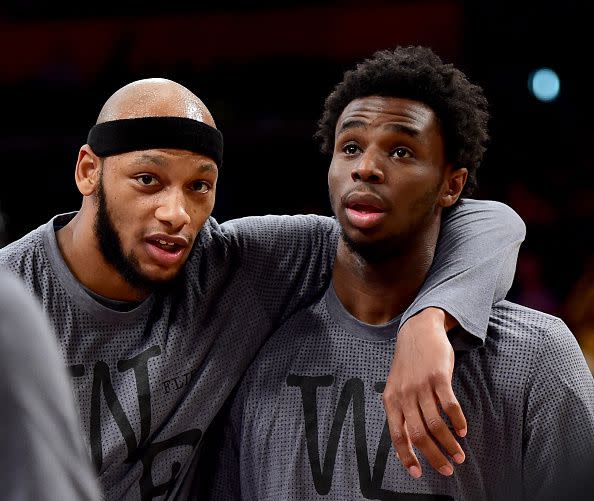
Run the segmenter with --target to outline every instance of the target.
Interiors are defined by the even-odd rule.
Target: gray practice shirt
[[[73,277],[57,246],[55,229],[64,226],[75,214],[60,215],[0,251],[0,263],[22,278],[30,292],[38,297],[57,334],[63,358],[71,372],[83,433],[107,499],[168,499],[178,495],[183,498],[192,478],[197,448],[204,433],[266,338],[290,315],[319,298],[329,283],[339,230],[335,219],[317,216],[264,216],[230,221],[220,225],[211,217],[202,229],[181,275],[166,289],[158,291],[128,312],[120,305],[92,295]],[[512,282],[518,250],[526,228],[515,212],[501,203],[468,200],[445,218],[434,267],[429,280],[405,316],[409,316],[428,306],[443,306],[481,343],[484,337],[491,303],[506,294]]]
[[[320,301],[295,315],[280,328],[263,347],[238,388],[226,420],[211,499],[218,501],[241,500],[275,501],[288,500],[454,500],[458,501],[576,499],[577,492],[569,493],[576,482],[585,482],[583,464],[594,469],[594,381],[574,336],[560,319],[507,301],[499,302],[492,310],[487,338],[483,347],[457,350],[453,386],[468,422],[468,437],[460,440],[467,459],[450,477],[441,476],[420,457],[424,475],[413,480],[396,458],[391,442],[381,396],[391,363],[399,317],[384,325],[370,325],[360,322],[345,310],[331,286]],[[594,489],[583,499],[594,499]]]
[[[101,499],[98,484],[82,440],[69,378],[59,354],[55,338],[39,306],[14,276],[2,271],[0,279],[0,499],[10,501],[97,501]]]

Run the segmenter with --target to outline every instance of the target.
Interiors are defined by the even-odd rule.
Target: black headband
[[[88,135],[87,142],[91,147],[96,155],[103,157],[132,151],[159,148],[173,148],[187,150],[206,155],[214,160],[218,167],[222,167],[223,137],[220,131],[204,123],[192,119],[179,117],[159,116],[116,120],[104,122],[93,126]]]

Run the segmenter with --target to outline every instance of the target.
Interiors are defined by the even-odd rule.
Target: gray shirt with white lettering
[[[83,431],[95,467],[108,499],[165,499],[177,493],[182,498],[193,475],[193,460],[204,432],[269,334],[298,309],[305,307],[322,294],[329,282],[339,230],[333,218],[314,216],[272,216],[247,218],[219,224],[211,217],[199,235],[183,272],[168,288],[157,292],[131,309],[89,293],[70,272],[57,245],[55,231],[74,216],[69,214],[59,216],[0,251],[0,264],[20,276],[31,293],[38,297],[58,336],[61,353],[71,373]],[[500,203],[468,200],[450,214],[443,224],[443,233],[431,277],[407,317],[430,305],[446,307],[474,336],[478,345],[485,336],[489,307],[495,297],[504,297],[511,284],[519,246],[524,237],[525,226],[516,213]]]
[[[467,458],[451,477],[441,476],[419,456],[423,469],[422,477],[414,480],[399,463],[392,448],[381,396],[391,362],[399,317],[384,325],[368,325],[357,320],[344,309],[331,286],[320,301],[295,315],[280,328],[265,345],[241,382],[225,422],[221,450],[211,460],[218,462],[211,499],[218,501],[241,500],[275,501],[284,500],[455,500],[459,501],[577,499],[577,492],[568,493],[579,482],[586,482],[584,464],[594,469],[594,381],[574,336],[558,318],[506,301],[499,302],[492,310],[485,346],[457,351],[453,385],[468,422],[468,436],[460,441]]]

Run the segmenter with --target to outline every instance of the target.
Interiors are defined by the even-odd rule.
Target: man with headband
[[[74,180],[83,198],[80,211],[58,216],[0,251],[0,264],[17,273],[40,300],[52,322],[71,373],[84,436],[107,499],[185,498],[193,473],[201,437],[268,335],[294,312],[311,303],[329,284],[340,229],[333,218],[312,215],[249,217],[218,224],[211,216],[218,172],[222,162],[222,138],[206,105],[185,87],[165,79],[145,79],[124,86],[108,99],[78,156]],[[491,303],[504,297],[511,284],[519,246],[524,236],[524,224],[511,209],[495,202],[470,201],[445,219],[434,265],[419,295],[403,316],[393,369],[384,394],[388,413],[399,413],[436,424],[423,440],[440,443],[451,457],[462,451],[440,416],[414,415],[420,392],[433,392],[457,431],[464,435],[465,419],[449,385],[454,355],[445,333],[446,310],[480,343],[484,339]],[[434,455],[427,459],[437,468],[442,459]],[[406,363],[415,363],[415,373],[408,372]],[[423,343],[414,343],[415,336],[423,336]],[[417,446],[423,454],[427,450],[420,441]]]

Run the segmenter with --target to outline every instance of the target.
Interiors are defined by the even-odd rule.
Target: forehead
[[[354,127],[370,128],[379,127],[393,128],[393,124],[419,134],[434,132],[440,133],[438,120],[433,110],[422,102],[409,99],[392,97],[371,96],[356,99],[350,102],[344,109],[337,122],[336,134]]]

